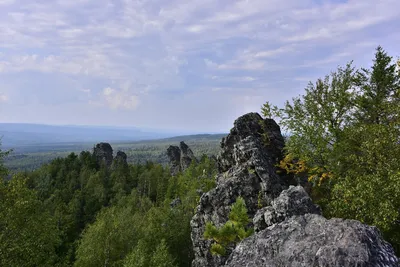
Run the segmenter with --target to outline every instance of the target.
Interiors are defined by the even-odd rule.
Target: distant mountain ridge
[[[16,147],[43,144],[64,143],[83,143],[112,142],[131,142],[145,140],[162,139],[184,135],[178,132],[169,132],[161,130],[147,131],[134,127],[90,126],[76,126],[70,125],[66,126],[38,124],[18,123],[0,123],[0,131],[1,143],[3,148],[14,148]]]

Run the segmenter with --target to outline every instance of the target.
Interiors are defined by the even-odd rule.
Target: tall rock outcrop
[[[196,162],[197,160],[194,155],[194,154],[187,144],[182,141],[181,140],[179,147],[181,152],[180,155],[180,160],[181,170],[183,171],[188,168],[193,161]]]
[[[105,143],[101,142],[103,143],[99,143],[94,147],[93,152],[93,154],[99,164],[104,164],[108,167],[110,167],[112,163],[113,159],[113,150],[110,144],[109,143]]]
[[[167,150],[167,155],[169,159],[170,163],[171,174],[175,176],[178,172],[183,171],[189,167],[192,162],[193,161],[197,161],[192,151],[188,146],[188,145],[181,141],[179,147],[177,146],[170,146]]]
[[[191,235],[195,257],[192,267],[243,266],[382,266],[397,266],[397,260],[390,245],[381,238],[376,228],[364,225],[356,221],[336,219],[328,220],[321,216],[320,207],[314,205],[302,186],[289,186],[293,181],[288,182],[287,177],[277,175],[275,166],[281,158],[284,141],[278,125],[271,119],[263,119],[256,113],[250,113],[237,118],[228,136],[222,139],[218,163],[217,187],[202,195],[194,216],[191,221]],[[206,222],[211,222],[217,226],[221,226],[227,221],[231,206],[239,195],[245,200],[250,217],[257,233],[237,244],[227,248],[226,256],[214,256],[209,252],[212,242],[203,238]]]
[[[217,226],[223,225],[228,219],[231,205],[235,202],[237,197],[241,196],[245,199],[249,214],[252,218],[255,215],[260,205],[267,206],[277,197],[286,186],[276,173],[274,165],[281,156],[284,143],[279,127],[274,121],[269,119],[263,120],[258,113],[250,113],[238,118],[230,132],[221,142],[221,151],[217,158],[218,169],[217,184],[216,188],[204,194],[201,198],[195,214],[191,222],[192,231],[191,235],[195,254],[194,267],[201,267],[222,266],[227,258],[212,256],[210,252],[211,241],[204,240],[203,236],[206,222],[210,221]],[[227,256],[230,251],[228,247]]]
[[[181,154],[180,150],[178,146],[169,146],[167,150],[167,155],[169,159],[170,169],[172,175],[176,175],[180,170],[180,154]]]

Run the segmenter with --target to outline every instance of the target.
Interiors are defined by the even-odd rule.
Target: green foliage
[[[98,214],[94,223],[87,226],[77,248],[75,266],[156,266],[163,266],[162,261],[173,267],[172,262],[178,266],[189,266],[193,258],[192,246],[190,236],[190,221],[193,215],[195,206],[199,197],[196,190],[201,189],[208,190],[214,183],[213,177],[215,170],[214,162],[204,156],[198,164],[194,163],[184,172],[175,177],[170,177],[168,169],[163,168],[159,165],[148,162],[146,165],[140,165],[131,166],[128,174],[124,173],[126,184],[135,186],[132,192],[128,197],[123,193],[115,195],[112,199],[110,207],[104,208]],[[181,204],[171,209],[169,204],[176,196],[183,200]],[[111,179],[115,184],[119,183],[122,179]],[[153,244],[160,244],[161,240],[165,240],[158,249]],[[114,169],[110,177],[119,170]]]
[[[176,266],[173,259],[170,254],[169,254],[167,245],[164,239],[162,239],[160,243],[157,246],[153,255],[151,258],[150,262],[150,266],[159,267],[172,267]]]
[[[222,226],[219,229],[210,222],[207,222],[205,227],[204,238],[211,239],[215,241],[212,245],[210,250],[212,254],[225,255],[227,247],[232,244],[236,243],[254,233],[252,228],[247,228],[248,223],[251,221],[248,216],[245,202],[242,197],[238,197],[235,202],[232,206],[229,216],[229,220]]]
[[[135,247],[129,255],[125,258],[124,262],[123,267],[151,267],[149,266],[150,256],[150,249],[147,245],[143,240],[139,240],[138,244]]]
[[[286,146],[286,151],[294,157],[305,161],[312,168],[317,166],[321,168],[315,174],[319,176],[326,170],[326,166],[335,161],[335,157],[332,157],[332,152],[334,145],[341,137],[342,129],[349,125],[353,99],[354,99],[354,69],[349,62],[345,68],[340,68],[323,79],[319,79],[314,85],[311,81],[305,90],[307,92],[303,96],[294,98],[292,102],[287,101],[284,109],[274,108],[274,115],[280,118],[280,124],[283,129],[290,133],[290,137],[287,141]]]
[[[357,85],[360,89],[360,93],[357,97],[355,102],[357,106],[356,117],[359,122],[365,124],[387,124],[394,123],[399,121],[400,93],[400,75],[396,70],[397,66],[392,57],[388,56],[381,46],[378,46],[371,70],[363,68],[357,73]]]
[[[286,156],[280,164],[281,168],[296,175],[308,175],[309,181],[313,183],[312,196],[323,208],[324,214],[330,217],[341,217],[360,220],[365,223],[377,225],[399,254],[400,250],[400,209],[400,188],[399,184],[400,162],[400,145],[399,141],[400,131],[400,73],[392,59],[382,48],[378,46],[371,69],[355,70],[350,63],[327,76],[323,79],[319,79],[314,86],[311,82],[305,90],[305,94],[288,101],[283,109],[273,107],[268,103],[262,107],[263,115],[269,117],[274,116],[280,119],[280,123],[284,130],[290,134],[285,147]]]
[[[4,176],[5,178],[8,173],[8,169],[4,166],[4,158],[9,155],[12,151],[12,150],[7,151],[3,151],[0,147],[0,179],[3,179]],[[1,138],[0,140],[0,145],[1,147]]]
[[[120,266],[125,255],[127,255],[137,242],[143,222],[143,217],[152,205],[148,199],[144,198],[140,198],[136,192],[133,190],[131,195],[121,199],[118,204],[102,210],[98,215],[95,222],[87,227],[83,233],[83,238],[80,240],[76,255],[77,259],[74,266]]]
[[[197,205],[200,196],[196,190],[200,190],[205,193],[215,187],[215,177],[217,173],[216,164],[213,160],[208,157],[204,155],[200,160],[201,161],[197,164],[193,162],[189,168],[185,172],[178,175],[171,180],[167,189],[167,198],[174,199],[178,197],[187,205],[194,209]]]
[[[57,259],[56,250],[59,244],[59,233],[56,222],[52,216],[45,210],[42,203],[38,199],[35,191],[28,188],[26,178],[22,175],[16,175],[8,182],[0,181],[0,266],[54,266]]]
[[[128,255],[124,261],[123,267],[176,267],[174,260],[168,250],[167,242],[163,238],[154,249],[156,250],[152,250],[150,246],[149,246],[142,240],[139,241],[137,245],[132,252]]]
[[[341,176],[332,188],[332,198],[328,203],[326,208],[332,216],[359,220],[364,223],[377,226],[382,231],[385,238],[390,241],[397,251],[400,252],[400,225],[398,221],[400,217],[400,146],[398,142],[400,131],[396,128],[380,124],[372,124],[351,128],[346,131],[347,136],[346,141],[340,144],[344,155],[346,155],[341,162]],[[353,144],[357,144],[356,148]]]

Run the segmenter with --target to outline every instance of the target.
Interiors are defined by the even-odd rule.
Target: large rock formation
[[[183,171],[189,167],[192,162],[193,161],[197,161],[191,149],[182,141],[179,146],[170,146],[167,150],[167,155],[169,159],[170,163],[170,167],[171,173],[172,175],[176,175],[178,172]]]
[[[199,205],[191,222],[192,231],[191,235],[195,254],[194,267],[222,266],[227,258],[212,256],[210,252],[211,241],[203,239],[203,235],[206,222],[210,221],[217,226],[223,225],[228,219],[231,205],[235,202],[237,197],[241,196],[245,199],[249,214],[252,218],[255,215],[260,205],[267,206],[286,186],[276,173],[274,165],[281,156],[284,143],[279,126],[271,119],[264,120],[256,113],[249,113],[237,119],[228,136],[221,140],[221,151],[217,158],[218,162],[218,168],[220,173],[217,177],[217,187],[201,196]]]
[[[373,227],[367,226],[355,221],[335,219],[327,220],[321,216],[320,208],[314,204],[301,186],[289,186],[294,181],[278,175],[275,165],[281,159],[284,142],[279,126],[271,119],[263,119],[256,113],[250,113],[238,118],[228,136],[221,141],[221,150],[218,160],[217,187],[202,195],[191,223],[192,230],[191,234],[195,256],[193,267],[240,266],[395,266],[397,260],[390,245],[381,239],[378,231]],[[226,256],[214,256],[209,252],[212,242],[203,238],[206,222],[210,221],[217,226],[221,226],[227,221],[231,206],[239,195],[245,199],[249,215],[252,219],[257,233],[238,244],[227,248]]]
[[[383,240],[377,228],[365,225],[355,220],[332,219],[328,220],[319,215],[313,214],[291,216],[281,223],[275,224],[264,230],[242,241],[235,249],[224,266],[230,267],[255,266],[265,266],[306,267],[310,266],[351,267],[355,266],[366,267],[380,266],[391,267],[399,266],[399,263],[390,244]]]
[[[111,166],[113,159],[113,150],[110,144],[109,143],[105,143],[101,142],[103,143],[99,143],[94,147],[93,152],[93,154],[99,164],[104,164],[108,167]]]

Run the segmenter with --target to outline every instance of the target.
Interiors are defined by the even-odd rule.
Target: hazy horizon
[[[129,129],[134,130],[158,132],[180,134],[178,133],[194,135],[195,134],[224,134],[230,131],[212,132],[214,131],[194,131],[182,129],[174,129],[176,130],[158,128],[146,127],[138,127],[133,125],[129,126],[117,125],[101,125],[69,124],[55,124],[41,123],[19,122],[0,122],[0,125],[24,125],[41,126],[60,127],[83,128],[94,128],[117,129]],[[233,121],[232,124],[233,127]]]

